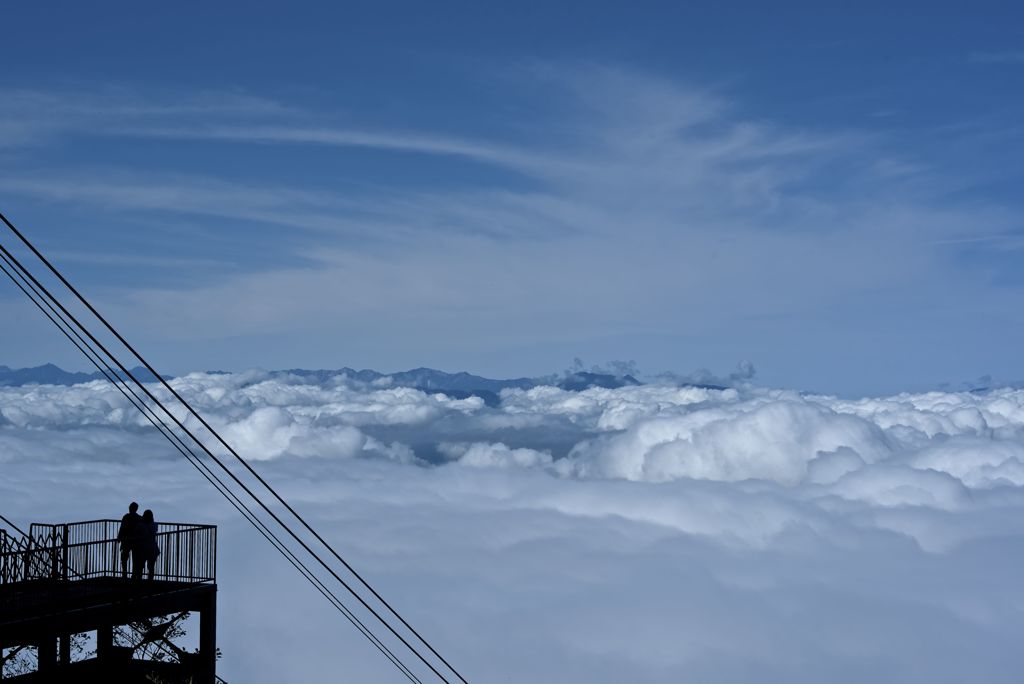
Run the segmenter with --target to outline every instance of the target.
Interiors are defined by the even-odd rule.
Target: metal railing
[[[5,585],[41,579],[72,581],[101,577],[120,577],[122,573],[121,562],[121,545],[117,538],[120,520],[94,520],[64,524],[32,524],[27,537],[16,537],[0,530],[0,584]],[[156,540],[160,552],[154,567],[154,579],[194,583],[216,581],[216,526],[175,523],[159,523]]]
[[[51,557],[53,552],[49,549],[37,549],[29,538],[11,535],[4,530],[0,530],[0,586],[50,576],[52,569]]]

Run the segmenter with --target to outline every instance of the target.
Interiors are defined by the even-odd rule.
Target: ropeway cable
[[[0,263],[0,269],[83,354],[125,397],[200,473],[287,560],[379,650],[412,682],[421,684],[421,680],[347,608],[344,604],[266,525],[202,460],[145,402],[137,393],[69,324],[20,272],[16,271],[24,286]],[[0,253],[0,259],[13,268],[6,254]],[[49,310],[49,314],[40,304],[37,296]],[[13,523],[1,518],[13,527]]]
[[[116,338],[216,439],[221,445],[287,509],[289,513],[383,605],[407,629],[464,684],[468,684],[467,680],[378,593],[267,481],[226,442],[207,422],[141,355],[43,255],[1,212],[0,219],[10,230]],[[372,613],[401,641],[443,681],[448,682],[445,677],[370,607],[358,595],[353,592],[363,605]],[[119,367],[131,376],[133,381],[138,382],[119,362]],[[314,557],[319,558],[300,540],[303,545]],[[290,530],[274,516],[280,524]],[[204,444],[203,449],[209,453]],[[335,575],[339,581],[344,581]]]
[[[363,605],[378,618],[381,623],[405,645],[416,654],[419,659],[423,661],[425,665],[439,677],[443,681],[447,682],[447,680],[434,669],[432,665],[415,649],[410,646],[408,642],[395,632],[393,628],[384,621],[381,617],[372,607],[367,604],[365,600],[358,596],[345,581],[340,578],[340,576],[324,563],[323,559],[319,558],[316,554],[295,535],[295,532],[286,525],[265,506],[252,492],[252,491],[226,468],[209,451],[202,442],[198,440],[198,438],[184,427],[167,409],[160,400],[149,391],[129,372],[125,368],[116,357],[115,357],[92,337],[88,331],[84,329],[75,317],[64,307],[57,301],[51,295],[42,285],[38,283],[33,275],[26,270],[26,271],[29,276],[52,300],[70,317],[74,320],[75,324],[79,326],[86,334],[88,336],[95,341],[98,346],[100,346],[106,354],[111,355],[112,358],[125,375],[131,378],[132,381],[142,389],[144,393],[157,403],[161,409],[177,423],[178,427],[182,429],[185,433],[200,445],[203,449],[214,461],[218,462],[218,465],[235,481],[246,490],[246,492],[251,497],[272,517],[288,531],[293,538],[295,538],[298,543],[320,563],[325,566],[334,577],[337,580]],[[412,672],[408,667],[403,665],[399,659],[377,638],[371,631],[359,622],[357,617],[346,607],[344,605],[323,583],[322,581],[317,578],[308,568],[303,565],[300,567],[301,563],[289,549],[279,540],[279,544],[283,546],[278,550],[292,557],[290,559],[290,563],[293,559],[300,564],[292,563],[300,573],[304,575],[307,581],[314,585],[327,599],[339,609],[360,632],[374,643],[393,663],[397,667],[402,671],[402,674],[412,681],[417,682],[421,681]],[[103,373],[110,381],[120,388],[120,385],[112,378],[118,377],[116,372],[111,369],[113,376]],[[13,257],[9,252],[0,245],[0,256],[4,256],[6,260]],[[16,266],[24,270],[24,266],[14,259]],[[263,526],[263,529],[267,529],[265,525],[253,514],[254,518]],[[51,318],[51,322],[59,328],[61,327]],[[10,278],[10,273],[7,273],[6,269],[3,270]],[[278,548],[271,540],[270,544]],[[68,337],[68,332],[61,330]],[[121,381],[127,384],[126,379]],[[102,374],[102,369],[97,368]],[[220,488],[215,484],[214,484],[215,488]],[[139,409],[138,405],[136,405],[136,409]],[[203,463],[200,459],[198,463]],[[95,361],[93,361],[93,365],[95,366]],[[221,492],[222,496],[224,494],[222,490]],[[80,346],[80,350],[84,352]],[[144,411],[142,415],[146,415]],[[304,567],[306,571],[302,571]],[[24,293],[26,291],[22,288]],[[251,519],[250,522],[254,522]],[[179,447],[179,452],[181,451]]]

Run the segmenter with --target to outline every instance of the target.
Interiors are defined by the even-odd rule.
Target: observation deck
[[[0,672],[0,680],[14,682],[76,682],[89,681],[144,682],[155,681],[210,684],[216,681],[216,526],[159,522],[156,538],[159,551],[152,579],[122,576],[121,548],[117,538],[119,520],[95,520],[63,524],[32,524],[27,535],[14,535],[0,528]],[[182,634],[186,614],[198,614],[198,649],[189,652],[170,641]]]

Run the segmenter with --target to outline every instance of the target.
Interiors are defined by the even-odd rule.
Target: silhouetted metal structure
[[[211,684],[216,681],[216,526],[160,522],[156,541],[160,550],[152,580],[123,578],[117,534],[120,520],[97,520],[64,524],[32,524],[27,536],[15,536],[0,529],[0,654],[8,654],[27,646],[36,647],[38,670],[3,680],[14,682],[150,681],[146,676],[158,673],[160,681]],[[120,626],[188,612],[199,614],[199,647],[196,653],[185,652],[166,641],[158,622],[139,644],[114,645],[114,633]],[[95,657],[73,662],[71,656],[72,635],[95,633]],[[139,659],[137,649],[146,643],[159,643],[169,657],[164,661]]]

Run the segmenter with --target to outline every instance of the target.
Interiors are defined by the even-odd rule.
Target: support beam
[[[197,684],[214,684],[216,668],[216,591],[209,592],[200,610],[200,623],[199,646],[200,664],[198,670]]]
[[[62,634],[59,638],[59,663],[62,665],[69,665],[71,662],[71,635],[67,634]]]
[[[98,660],[106,660],[110,658],[113,644],[113,627],[108,624],[97,627],[96,634],[96,655]]]
[[[52,672],[57,666],[57,638],[50,637],[37,644],[38,670],[41,673]]]

